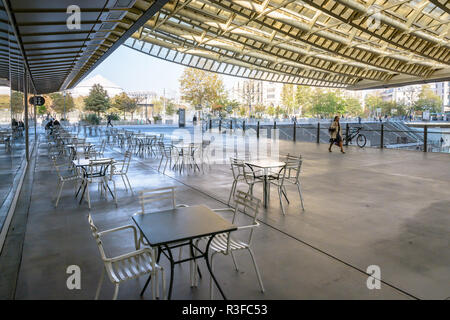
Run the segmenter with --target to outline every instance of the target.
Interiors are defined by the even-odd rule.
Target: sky
[[[175,63],[165,61],[134,50],[124,46],[121,46],[107,58],[84,79],[87,79],[99,74],[119,86],[126,91],[151,91],[155,92],[159,95],[163,95],[164,88],[167,96],[173,96],[177,94],[179,87],[179,79],[185,67]],[[226,89],[231,89],[233,83],[240,78],[221,75]]]

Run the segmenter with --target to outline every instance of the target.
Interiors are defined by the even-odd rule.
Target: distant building
[[[281,96],[283,84],[279,83],[269,82],[265,81],[247,80],[241,80],[235,82],[231,90],[230,97],[233,100],[235,100],[242,104],[247,105],[250,101],[253,106],[259,104],[267,106],[273,105],[274,106],[281,105],[282,101]]]
[[[107,92],[109,97],[113,97],[118,94],[119,94],[125,91],[120,87],[109,80],[100,75],[96,75],[92,77],[82,81],[75,87],[69,91],[73,97],[84,96],[88,96],[90,91],[94,84],[100,84]]]
[[[441,98],[442,102],[442,107],[444,112],[450,112],[450,81],[446,81],[448,82],[438,82],[433,84],[432,88],[436,95],[437,95]]]

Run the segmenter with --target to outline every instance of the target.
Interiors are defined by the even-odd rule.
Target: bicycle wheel
[[[361,148],[363,148],[366,144],[367,140],[365,136],[361,134],[359,134],[357,138],[357,145]]]

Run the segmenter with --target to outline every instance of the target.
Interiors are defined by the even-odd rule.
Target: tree
[[[295,103],[299,108],[299,114],[308,113],[311,111],[312,103],[313,91],[311,87],[307,86],[297,86],[295,94]]]
[[[49,95],[51,102],[50,106],[53,111],[58,114],[63,115],[65,110],[66,113],[73,111],[75,107],[74,101],[72,97],[69,93],[67,93],[65,99],[65,103],[64,100],[64,96],[62,93],[56,92],[58,93],[53,93]],[[65,104],[65,109],[64,107]]]
[[[166,107],[165,114],[169,116],[170,116],[176,113],[176,107],[175,103],[171,100],[169,100],[166,105]]]
[[[346,112],[348,114],[354,116],[360,116],[363,112],[362,107],[359,100],[355,98],[349,97],[347,98],[345,98]]]
[[[377,108],[381,108],[381,106],[383,102],[383,100],[379,94],[375,94],[373,95],[367,95],[365,99],[365,105],[368,110],[369,110],[370,114],[375,115],[376,113]]]
[[[259,104],[257,105],[256,105],[254,109],[256,114],[258,118],[261,118],[263,113],[266,111],[266,106],[262,105],[263,104]]]
[[[287,113],[290,114],[294,113],[295,105],[296,107],[296,91],[293,84],[283,84],[281,97],[282,101]]]
[[[316,89],[316,94],[313,95],[312,99],[311,114],[318,116],[325,116],[330,117],[337,114],[342,114],[346,113],[346,108],[345,101],[337,92],[333,91],[321,92]]]
[[[12,113],[13,117],[17,117],[23,114],[24,110],[24,96],[22,92],[16,91],[12,91],[11,96],[11,105]]]
[[[442,101],[440,97],[433,92],[429,86],[430,85],[423,85],[417,101],[414,102],[413,105],[414,110],[419,111],[423,111],[427,110],[431,112],[441,112],[442,105]]]
[[[252,108],[252,103],[258,103],[258,98],[261,94],[261,83],[253,80],[248,80],[243,83],[243,87],[241,92],[240,93],[242,98],[248,107],[249,112],[249,116],[252,116],[253,111]],[[246,115],[241,115],[244,116]]]
[[[138,107],[137,102],[136,100],[130,97],[124,92],[122,92],[114,97],[112,105],[112,107],[122,112],[125,119],[125,116],[127,112],[131,113],[131,119],[133,119],[133,115],[135,111],[136,111]]]
[[[94,84],[90,91],[89,95],[84,99],[85,109],[86,111],[90,111],[96,113],[98,117],[102,113],[103,113],[110,108],[110,100],[108,96],[107,91],[99,84]]]
[[[179,80],[182,99],[194,106],[212,106],[224,93],[224,87],[222,79],[215,73],[212,73],[197,69],[191,68],[186,68]]]

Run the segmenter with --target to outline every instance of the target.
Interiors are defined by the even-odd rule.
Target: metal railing
[[[361,128],[359,133],[367,135],[370,142],[367,147],[412,149],[419,150],[426,152],[450,152],[450,131],[437,131],[425,124],[420,128],[411,129],[407,126],[407,122],[399,121],[385,121],[385,122],[373,121],[349,122],[341,122],[344,142],[347,146],[349,143],[349,136],[352,130],[356,128]],[[259,138],[262,130],[274,129],[278,129],[280,133],[279,138],[283,140],[302,141],[306,141],[320,143],[328,143],[330,138],[328,129],[331,124],[329,120],[321,120],[314,123],[305,121],[301,123],[282,121],[281,123],[276,121],[269,122],[265,121],[252,121],[248,122],[248,119],[209,119],[204,122],[203,130],[210,130],[217,128],[221,133],[225,130],[235,131],[240,129],[244,132],[250,129],[255,130],[257,138]],[[441,139],[430,139],[430,135],[440,135]],[[448,142],[444,147],[443,140]],[[444,135],[447,139],[443,139]]]

